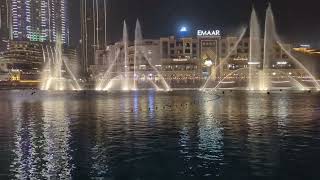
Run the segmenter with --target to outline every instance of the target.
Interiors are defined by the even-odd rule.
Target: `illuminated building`
[[[124,57],[124,47],[123,42],[118,42],[113,45],[109,46],[104,50],[96,50],[95,57],[95,65],[90,65],[89,69],[90,73],[94,76],[102,76],[109,67],[113,65],[115,71],[125,66],[123,61]],[[161,69],[160,52],[159,40],[144,39],[139,46],[142,46],[144,52],[137,50],[137,57],[139,57],[136,63],[135,69],[139,71],[149,75],[153,71],[151,65],[155,67],[159,70]],[[131,42],[128,48],[128,69],[130,72],[134,72],[134,64],[135,48]],[[121,52],[118,57],[116,62],[114,63],[117,50]]]
[[[196,84],[201,84],[201,80],[211,75],[215,77],[219,76],[219,71],[215,72],[211,71],[220,64],[220,45],[221,35],[219,30],[197,30],[197,37],[189,37],[177,38],[172,36],[167,38],[160,38],[160,55],[162,66],[162,71],[165,78],[171,80],[171,86],[174,86],[178,84]]]
[[[11,78],[11,80],[38,80],[40,77],[40,72],[44,64],[43,47],[48,46],[53,46],[57,39],[57,37],[61,37],[61,41],[67,46],[69,43],[69,31],[66,7],[66,0],[45,0],[47,1],[39,0],[8,0],[7,8],[11,11],[6,13],[11,17],[6,20],[7,30],[7,36],[9,39],[6,43],[6,50],[2,53],[0,62],[1,66],[1,71],[11,74],[15,74],[14,77],[20,77],[18,78]],[[3,1],[2,0],[0,5],[1,9],[1,15],[3,14]],[[4,23],[1,16],[1,24],[2,26]]]
[[[26,41],[10,41],[8,44],[8,50],[4,52],[0,59],[0,66],[2,72],[6,72],[10,74],[14,74],[14,76],[19,78],[14,80],[36,80],[40,79],[40,73],[43,63],[43,56],[42,47],[39,43]]]
[[[293,55],[298,59],[299,59],[302,64],[317,78],[320,78],[320,50],[312,48],[310,45],[301,45],[293,49]]]
[[[80,50],[81,56],[81,68],[83,74],[87,74],[90,67],[96,64],[96,59],[97,55],[94,53],[99,52],[101,55],[101,52],[106,51],[107,45],[108,47],[107,40],[107,8],[108,0],[80,0],[80,11],[81,33],[81,39],[80,44],[81,52]]]
[[[63,48],[63,56],[68,64],[72,73],[73,73],[77,78],[80,72],[79,63],[80,63],[79,60],[79,54],[77,50],[72,48]]]
[[[44,44],[38,42],[22,41],[9,41],[8,45],[7,50],[3,52],[0,56],[0,72],[12,74],[20,78],[17,80],[40,80],[42,71],[45,64],[44,62],[48,57],[48,53],[42,51],[46,49],[52,51],[50,45],[45,46]],[[78,75],[79,68],[78,56],[78,52],[74,49],[68,48],[64,48],[62,53],[63,57],[68,64],[72,72],[76,75]]]
[[[198,30],[197,34],[198,36],[199,46],[199,50],[200,54],[199,55],[199,59],[201,63],[201,66],[203,74],[202,76],[206,78],[211,75],[211,78],[215,79],[216,78],[222,75],[220,74],[220,70],[216,68],[220,63],[220,52],[221,46],[220,48],[221,35],[219,30],[207,31]]]
[[[319,55],[320,57],[320,50],[316,49],[314,49],[309,45],[300,45],[299,47],[293,48],[294,51],[302,53],[308,55]]]
[[[0,3],[0,52],[6,49],[6,43],[9,37],[9,28],[8,11],[8,6],[7,1],[3,0],[1,0]]]
[[[199,40],[196,38],[185,38],[177,39],[172,36],[165,38],[160,38],[160,58],[162,67],[161,70],[163,73],[164,78],[169,80],[171,86],[185,82],[187,83],[187,79],[196,79],[201,77],[201,63],[198,58],[200,53],[199,50],[200,49],[199,44]]]
[[[142,43],[145,53],[153,57],[148,58],[153,66],[158,69],[172,88],[187,87],[200,87],[209,76],[213,80],[218,80],[225,77],[232,72],[241,69],[246,69],[249,65],[250,41],[249,37],[243,37],[239,42],[239,37],[221,35],[221,31],[217,30],[201,30],[195,31],[194,35],[189,37],[185,36],[187,30],[183,26],[177,36],[162,37],[158,39],[146,40]],[[305,76],[302,70],[297,68],[286,52],[282,48],[285,48],[288,53],[293,53],[291,44],[282,44],[283,47],[281,47],[275,42],[272,48],[270,48],[270,68],[274,73],[279,71],[295,76]],[[123,52],[123,45],[121,41],[112,45],[108,46],[107,50],[97,50],[96,55],[95,64],[90,66],[92,77],[101,76],[110,66],[114,60],[116,48]],[[134,49],[132,41],[128,46],[129,68],[131,72],[133,71]],[[144,71],[148,72],[148,62],[136,62],[136,68],[140,72]],[[124,67],[123,53],[120,53],[118,59],[113,66],[117,69]],[[261,47],[260,59],[257,60],[257,69],[262,69],[262,64],[264,57],[264,48]],[[316,54],[316,50],[307,50],[304,52]],[[259,42],[264,43],[262,38]],[[182,30],[183,35],[179,34]],[[249,75],[245,72],[244,76]],[[139,55],[139,51],[136,53]]]
[[[247,68],[248,66],[249,61],[250,43],[250,39],[247,37],[245,37],[239,42],[238,43],[239,37],[235,37],[229,36],[230,37],[225,37],[221,39],[220,48],[221,46],[221,55],[220,59],[223,60],[227,60],[224,64],[223,68],[229,70],[236,70],[242,68]],[[273,49],[272,47],[270,58],[272,59],[271,64],[271,68],[274,69],[280,69],[293,68],[294,64],[290,63],[290,59],[288,55],[284,52],[279,45],[275,44],[274,43]],[[292,46],[289,44],[283,44],[284,48],[291,52]],[[262,47],[260,55],[261,55],[259,62],[263,61],[264,50]],[[263,38],[259,41],[263,44]],[[261,67],[261,64],[258,64],[258,67]],[[227,58],[228,56],[229,54],[229,58]]]
[[[159,44],[159,40],[144,39],[138,46],[143,47],[141,50],[141,48],[137,48],[137,52],[136,54],[138,58],[135,69],[139,71],[147,71],[153,69],[149,66],[151,65],[159,68],[159,65],[161,65],[159,48],[160,48]],[[133,46],[129,46],[128,49],[129,67],[130,65],[129,70],[133,72],[134,70],[134,65],[135,47]]]
[[[38,0],[27,0],[23,1],[19,0],[11,0],[10,6],[11,8],[11,36],[12,40],[24,41],[28,40],[38,42],[55,42],[58,34],[61,34],[61,38],[64,43],[69,44],[69,28],[67,23],[66,0],[50,0],[46,1]]]

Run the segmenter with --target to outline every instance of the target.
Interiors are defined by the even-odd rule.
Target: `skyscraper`
[[[55,42],[58,34],[60,34],[63,42],[67,44],[69,43],[69,29],[67,19],[66,0],[26,0],[23,1],[19,0],[11,0],[10,6],[11,12],[11,27],[11,38],[14,40],[27,40],[39,42]]]
[[[9,29],[8,22],[9,24],[8,15],[8,9],[7,0],[1,0],[0,3],[0,51],[4,50],[6,46],[5,43],[5,42],[8,38],[9,34]]]
[[[0,29],[3,29],[7,28],[7,5],[6,0],[2,0],[1,2],[0,0]]]
[[[87,74],[89,66],[94,64],[96,58],[96,50],[105,50],[107,47],[107,10],[108,0],[80,0],[81,30],[81,59],[82,71]]]

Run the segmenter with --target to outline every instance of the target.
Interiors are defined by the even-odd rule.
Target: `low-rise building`
[[[265,53],[264,46],[264,41],[262,38],[256,41],[257,44],[251,50],[250,38],[246,37],[239,39],[241,37],[227,36],[222,36],[220,31],[204,31],[198,30],[196,36],[176,36],[162,37],[158,39],[147,39],[134,45],[133,41],[128,43],[127,53],[124,52],[125,48],[123,42],[118,42],[113,45],[109,46],[107,50],[96,50],[96,56],[95,65],[91,66],[91,71],[94,76],[104,74],[112,65],[111,72],[128,72],[133,73],[135,70],[141,74],[155,75],[159,72],[172,87],[186,87],[186,85],[192,87],[200,86],[207,79],[217,80],[222,79],[234,71],[242,69],[243,74],[252,65],[259,70],[264,66],[277,72],[282,71],[290,74],[300,76],[301,72],[289,55],[292,53],[292,45],[288,44],[280,44],[275,41],[273,45]],[[243,75],[243,77],[247,77],[248,73]],[[127,57],[127,65],[124,63]]]
[[[43,57],[42,44],[33,42],[23,41],[9,41],[8,44],[7,50],[3,52],[0,59],[0,63],[1,71],[7,73],[11,74],[12,76],[11,80],[17,81],[20,80],[39,80],[43,64]]]

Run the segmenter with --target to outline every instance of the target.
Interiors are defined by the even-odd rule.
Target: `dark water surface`
[[[131,93],[59,92],[47,93],[41,92],[31,95],[31,91],[0,91],[0,179],[111,179],[272,179],[320,179],[320,94],[292,93],[255,94],[242,92],[208,93],[193,91],[169,92],[137,92]]]

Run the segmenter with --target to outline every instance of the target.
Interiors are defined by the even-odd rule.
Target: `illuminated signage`
[[[248,62],[248,65],[260,65],[260,62]]]
[[[188,61],[188,59],[173,59],[174,62],[183,62]]]
[[[232,60],[237,61],[248,61],[248,58],[243,58],[239,57],[241,58],[235,58]]]
[[[287,65],[288,63],[289,62],[281,61],[276,63],[278,64],[276,65]]]
[[[311,48],[311,45],[305,44],[301,44],[300,47],[307,48]]]
[[[221,31],[219,30],[198,30],[197,33],[198,36],[208,36],[206,37],[211,36],[221,36]]]

